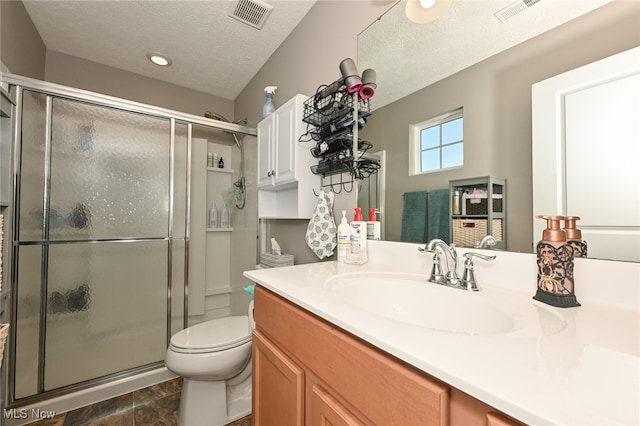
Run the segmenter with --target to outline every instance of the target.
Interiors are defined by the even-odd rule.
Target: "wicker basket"
[[[484,215],[488,214],[488,203],[486,194],[463,194],[463,202],[462,215]],[[503,212],[503,205],[502,194],[493,194],[492,199],[492,212],[497,213]]]
[[[454,219],[452,226],[452,242],[458,246],[469,247],[474,247],[477,242],[481,240],[484,236],[488,234],[488,219]],[[503,241],[502,219],[493,219],[492,223],[493,227],[492,234],[496,241]]]
[[[9,326],[8,322],[4,324],[0,325],[0,367],[2,364],[4,350],[8,335]]]

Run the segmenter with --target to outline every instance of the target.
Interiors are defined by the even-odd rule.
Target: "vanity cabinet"
[[[257,180],[259,218],[310,218],[316,203],[316,198],[313,193],[313,184],[315,180],[310,170],[313,160],[309,147],[299,141],[300,137],[306,132],[306,125],[302,122],[303,104],[307,97],[303,95],[296,95],[259,123],[257,127],[258,135]]]
[[[352,425],[455,425],[488,424],[489,412],[495,418],[508,421],[501,426],[518,424],[485,404],[399,360],[293,304],[260,286],[256,286],[254,315],[257,326],[253,336],[253,418],[255,426]]]
[[[494,248],[506,249],[506,179],[490,176],[455,180],[449,181],[450,207],[450,241],[457,246],[464,247],[473,247],[486,235],[492,235],[496,241]]]

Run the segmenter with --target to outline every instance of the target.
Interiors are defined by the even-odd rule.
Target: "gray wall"
[[[46,59],[45,80],[51,82],[157,106],[201,116],[207,110],[218,112],[232,120],[234,114],[233,101],[152,78],[75,57],[55,51],[47,50]]]
[[[312,96],[320,85],[330,83],[340,78],[339,63],[347,57],[357,59],[357,35],[387,10],[392,2],[388,1],[330,1],[322,0],[317,2],[300,24],[277,50],[237,98],[235,102],[236,115],[249,117],[252,124],[258,123],[261,116],[261,108],[264,102],[264,87],[275,84],[278,88],[276,95],[276,106],[280,105],[298,93]],[[269,220],[267,238],[276,237],[284,252],[294,254],[296,264],[317,261],[318,259],[306,245],[304,238],[308,220]],[[350,211],[356,206],[355,195],[342,195],[336,197],[334,204],[334,212],[344,208]]]
[[[449,180],[462,178],[491,175],[507,178],[508,251],[533,251],[532,231],[531,108],[531,84],[566,71],[640,45],[640,2],[617,1],[479,63],[374,112],[362,133],[363,138],[372,141],[377,149],[387,149],[386,237],[390,240],[400,240],[402,193],[407,191],[447,188]],[[416,123],[460,107],[464,107],[465,133],[465,163],[464,168],[417,176],[408,177],[408,152],[409,124]]]
[[[45,61],[46,47],[26,11],[21,1],[7,0],[0,0],[0,60],[12,73],[43,80],[45,72]]]

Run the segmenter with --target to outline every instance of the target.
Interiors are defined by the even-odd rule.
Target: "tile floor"
[[[181,377],[91,405],[58,415],[51,419],[42,420],[30,424],[30,426],[176,426],[182,381]],[[252,426],[251,415],[233,422],[230,426]]]

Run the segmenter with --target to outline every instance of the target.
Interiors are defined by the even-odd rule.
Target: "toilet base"
[[[195,425],[222,426],[250,414],[251,410],[251,375],[240,384],[228,387],[226,381],[203,381],[184,379],[183,384],[178,417],[178,426],[191,426]]]

